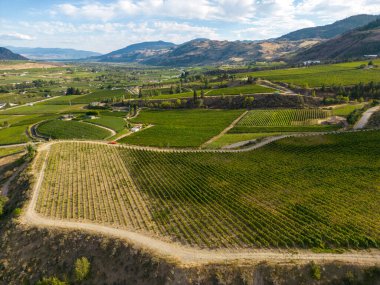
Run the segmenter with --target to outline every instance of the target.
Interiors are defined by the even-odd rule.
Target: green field
[[[16,144],[20,143],[24,143],[28,141],[28,138],[26,134],[27,126],[13,126],[15,127],[1,128],[0,131],[0,145]]]
[[[221,148],[225,146],[239,142],[252,140],[257,139],[265,138],[266,137],[279,135],[284,133],[278,133],[273,132],[269,133],[229,133],[225,134],[215,141],[214,141],[209,144],[207,144],[206,148],[212,149],[216,149]]]
[[[104,139],[110,136],[112,134],[107,130],[103,129],[91,124],[84,123],[76,121],[49,120],[40,124],[37,129],[38,133],[49,138],[56,139],[79,139],[100,140]]]
[[[10,155],[16,154],[25,151],[25,147],[21,146],[19,147],[14,147],[0,148],[0,158]]]
[[[370,248],[380,247],[380,209],[378,203],[380,196],[379,186],[380,160],[380,131],[365,132],[283,139],[254,151],[239,153],[224,153],[160,152],[86,143],[60,143],[52,146],[36,211],[46,216],[79,221],[90,221],[129,229],[147,231],[154,235],[166,237],[185,244],[209,248]],[[74,159],[77,163],[67,164]]]
[[[276,90],[258,85],[242,85],[244,86],[231,87],[216,89],[210,90],[212,91],[207,92],[206,96],[230,95],[248,94],[265,93],[272,93],[276,91]]]
[[[325,86],[338,85],[353,85],[361,82],[368,83],[372,81],[379,82],[380,74],[380,66],[372,69],[361,69],[357,68],[362,64],[366,64],[368,62],[350,62],[348,63],[344,63],[325,65],[319,65],[308,67],[262,71],[251,73],[247,73],[239,74],[239,77],[244,77],[250,75],[256,78],[266,79],[277,82],[291,83],[303,87],[307,83],[309,87],[320,87],[324,84]],[[373,64],[380,65],[380,61],[376,60]]]
[[[94,119],[89,119],[83,120],[90,123],[95,124],[106,127],[112,129],[117,132],[118,132],[124,129],[126,125],[126,121],[122,118],[121,117],[105,116],[101,116],[101,117]]]
[[[138,117],[132,120],[133,123],[151,124],[154,126],[136,133],[122,139],[118,142],[139,145],[164,147],[197,147],[219,133],[224,129],[244,111],[240,110],[208,110],[197,109],[193,110],[178,110],[156,111],[152,110],[142,111]]]
[[[347,116],[352,112],[357,109],[359,109],[363,108],[365,104],[363,103],[359,104],[352,104],[346,105],[332,109],[332,114],[338,116]]]
[[[13,115],[21,115],[42,114],[57,114],[61,113],[78,112],[83,112],[83,110],[81,109],[84,105],[47,105],[40,103],[38,103],[32,106],[23,106],[15,108],[2,111],[0,111],[0,115],[4,114]]]

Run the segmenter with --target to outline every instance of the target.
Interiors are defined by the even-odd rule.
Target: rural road
[[[353,251],[340,254],[326,253],[315,253],[305,250],[290,251],[277,249],[233,249],[229,250],[225,249],[215,250],[203,249],[187,246],[172,242],[167,242],[160,239],[136,232],[114,227],[99,224],[53,219],[39,215],[35,210],[38,196],[43,180],[51,145],[57,142],[51,142],[40,146],[40,150],[39,155],[45,155],[42,166],[37,178],[29,205],[21,217],[21,222],[39,227],[50,227],[77,230],[98,233],[123,239],[130,243],[155,255],[175,261],[185,266],[213,263],[239,262],[250,263],[268,262],[279,263],[296,261],[302,263],[313,261],[320,262],[331,262],[335,261],[347,263],[352,263],[364,265],[380,265],[380,250]],[[47,153],[41,153],[44,149]]]
[[[354,126],[353,129],[360,129],[364,128],[367,124],[370,118],[375,112],[380,110],[380,106],[377,106],[373,107],[364,112],[362,116],[357,122]]]

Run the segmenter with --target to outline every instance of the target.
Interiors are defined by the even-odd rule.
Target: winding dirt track
[[[42,167],[35,183],[31,200],[26,210],[20,220],[25,223],[36,226],[81,230],[98,233],[123,239],[132,244],[153,254],[178,263],[183,266],[187,266],[211,263],[230,263],[235,262],[255,264],[264,261],[274,263],[294,262],[305,263],[312,260],[318,262],[331,262],[335,261],[347,263],[366,265],[380,265],[380,250],[354,251],[341,254],[315,253],[305,250],[290,251],[274,249],[246,249],[238,250],[234,249],[228,250],[227,249],[219,250],[199,249],[165,241],[142,234],[122,229],[91,223],[74,222],[62,220],[57,220],[44,217],[36,213],[35,210],[37,199],[44,176],[45,171],[51,145],[58,142],[50,142],[40,146],[40,150],[46,150],[44,161]],[[267,140],[266,143],[256,147],[257,148],[274,141],[289,136],[279,136],[277,139]],[[197,152],[206,150],[182,150],[187,151]],[[143,147],[134,147],[132,148],[147,149]],[[94,143],[99,143],[104,144],[104,142],[89,142]],[[158,151],[163,151],[163,149],[158,149]],[[153,147],[148,149],[155,150]]]

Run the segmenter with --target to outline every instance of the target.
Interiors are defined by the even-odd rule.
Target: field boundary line
[[[221,137],[234,127],[248,112],[248,110],[247,110],[244,112],[237,118],[228,126],[221,132],[217,135],[213,137],[206,142],[201,145],[200,148],[204,147],[209,144],[215,141]]]

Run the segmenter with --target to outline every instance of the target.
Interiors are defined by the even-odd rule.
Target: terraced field
[[[336,129],[338,127],[332,126],[318,125],[318,120],[324,119],[331,116],[331,112],[319,109],[281,109],[275,110],[252,110],[247,113],[230,132],[235,133],[268,132],[284,132],[307,131],[330,130]]]
[[[74,142],[52,144],[43,182],[38,199],[37,211],[44,216],[77,221],[89,221],[142,232],[174,240],[189,245],[210,248],[220,247],[235,248],[314,248],[368,248],[380,246],[380,209],[378,205],[380,194],[378,186],[380,182],[380,151],[377,146],[380,140],[380,131],[283,139],[257,150],[243,153],[177,152],[158,152],[150,150],[133,149],[126,147]]]

